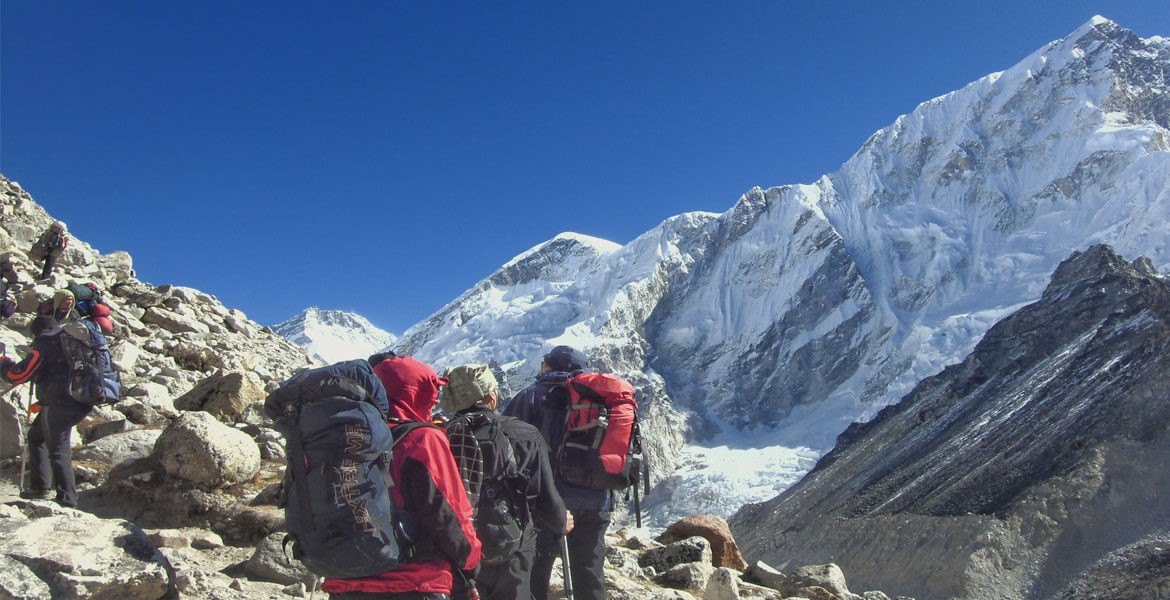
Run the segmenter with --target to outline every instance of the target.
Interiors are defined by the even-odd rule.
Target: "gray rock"
[[[159,307],[151,307],[146,309],[141,319],[144,323],[158,326],[171,333],[209,333],[208,327],[199,321]]]
[[[0,395],[0,459],[16,457],[21,455],[24,437],[25,407],[23,403],[27,390],[21,389],[11,394]],[[15,393],[19,393],[21,401],[15,401],[12,397]]]
[[[185,413],[173,422],[158,438],[153,453],[168,475],[189,481],[205,489],[212,489],[249,480],[260,470],[260,452],[252,438],[246,434],[221,423],[208,413],[192,412]]]
[[[110,435],[99,439],[77,450],[74,454],[74,459],[94,461],[109,465],[113,467],[127,461],[142,459],[150,457],[161,434],[162,430],[140,429]]]
[[[50,598],[51,590],[48,584],[40,578],[30,569],[22,563],[6,555],[0,554],[0,600],[14,599]]]
[[[226,423],[233,423],[239,421],[249,406],[263,402],[267,395],[264,391],[262,384],[243,372],[230,372],[209,376],[201,381],[191,390],[174,400],[175,407],[181,410],[201,410],[212,414]]]
[[[692,562],[675,565],[657,577],[658,582],[669,587],[687,590],[706,590],[710,576],[714,573],[715,569],[709,562]]]
[[[142,349],[135,344],[127,340],[120,340],[111,346],[110,350],[115,369],[121,373],[133,373],[144,356]]]
[[[653,567],[657,573],[664,573],[674,567],[685,563],[702,562],[710,564],[712,560],[711,544],[704,538],[696,536],[657,548],[652,548],[643,553],[639,561],[641,567]]]
[[[277,532],[267,536],[257,547],[251,558],[244,564],[244,571],[253,578],[289,585],[302,584],[312,584],[315,580],[315,576],[307,570],[302,563],[285,554],[283,543],[284,533]]]
[[[31,518],[26,521],[0,519],[0,539],[4,540],[0,554],[23,565],[49,586],[53,598],[130,598],[159,599],[167,593],[169,579],[165,560],[141,531],[128,522],[114,519],[101,519],[80,511],[56,509],[36,503],[16,503]],[[9,569],[0,567],[0,572],[9,573]]]
[[[739,585],[739,577],[737,572],[725,567],[721,567],[714,570],[709,577],[703,596],[703,600],[740,600]]]
[[[131,430],[135,427],[131,422],[124,418],[120,418],[96,424],[89,428],[88,431],[82,431],[83,436],[91,443],[114,434],[127,432]],[[115,413],[121,415],[120,413]]]

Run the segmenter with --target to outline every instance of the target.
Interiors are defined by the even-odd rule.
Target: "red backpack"
[[[581,373],[570,378],[565,384],[570,394],[570,401],[566,417],[564,438],[557,452],[557,472],[565,482],[588,488],[617,490],[624,489],[637,482],[639,474],[638,459],[633,455],[641,452],[637,418],[637,406],[634,389],[631,384],[616,376],[602,373]]]

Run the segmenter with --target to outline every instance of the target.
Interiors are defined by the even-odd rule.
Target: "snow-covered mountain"
[[[656,489],[647,502],[659,524],[696,511],[728,515],[745,503],[772,497],[798,480],[851,422],[869,419],[924,378],[965,357],[993,323],[1039,297],[1060,260],[1095,243],[1108,243],[1129,259],[1145,254],[1163,272],[1170,264],[1170,40],[1142,38],[1099,16],[1016,65],[921,106],[875,133],[842,168],[812,184],[751,189],[725,214],[691,213],[673,217],[624,246],[575,234],[563,234],[522,254],[404,335],[399,347],[440,368],[466,361],[499,361],[513,390],[529,382],[548,347],[564,342],[588,350],[595,368],[621,373],[637,385]]]
[[[330,363],[358,358],[364,358],[394,344],[398,338],[393,334],[376,327],[363,316],[350,312],[335,310],[323,310],[317,307],[309,307],[293,318],[271,327],[279,335],[299,346],[311,357],[324,363]]]

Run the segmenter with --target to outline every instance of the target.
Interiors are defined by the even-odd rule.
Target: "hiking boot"
[[[54,499],[55,495],[54,491],[46,489],[47,490],[26,490],[20,493],[20,498],[30,500],[50,500]]]

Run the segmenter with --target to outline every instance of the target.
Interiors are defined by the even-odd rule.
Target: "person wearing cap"
[[[535,427],[518,419],[500,416],[496,411],[499,403],[499,384],[490,368],[483,364],[468,364],[450,368],[443,374],[450,382],[441,395],[440,410],[455,414],[447,424],[447,433],[475,509],[477,534],[485,545],[500,544],[499,556],[483,561],[475,584],[481,600],[531,599],[530,574],[534,551],[531,536],[525,536],[533,523],[544,529],[566,533],[573,529],[572,515],[567,512],[554,480],[547,443]],[[482,437],[496,426],[505,439],[497,442],[487,439],[476,441],[476,431]],[[505,442],[509,447],[502,450],[493,446]]]
[[[596,490],[570,484],[555,475],[556,486],[573,518],[573,529],[567,534],[571,577],[575,597],[579,600],[605,600],[604,581],[605,534],[610,522],[612,495],[608,490]],[[548,445],[550,463],[556,459],[552,454],[562,441],[566,414],[568,410],[569,394],[564,384],[570,376],[586,371],[588,360],[583,352],[570,346],[558,345],[545,354],[536,381],[515,395],[503,413],[533,425],[540,431]],[[538,526],[535,556],[531,574],[531,585],[534,598],[547,599],[553,563],[560,555],[561,531]]]
[[[65,223],[61,221],[54,221],[33,246],[30,256],[36,260],[44,260],[44,267],[39,279],[46,280],[50,278],[56,262],[67,246],[69,240]]]
[[[394,569],[377,575],[347,579],[327,578],[322,586],[332,600],[445,600],[450,598],[456,573],[462,579],[472,579],[481,557],[481,546],[472,523],[472,509],[446,436],[437,426],[422,426],[396,437],[389,470],[394,484],[390,489],[394,509],[408,515],[407,532],[412,540],[410,557]],[[389,401],[389,425],[391,429],[410,421],[430,422],[430,416],[437,403],[440,388],[448,382],[436,374],[432,368],[408,356],[376,355],[370,359],[375,373],[384,385]]]
[[[77,499],[71,452],[71,432],[91,411],[93,407],[73,400],[69,393],[69,364],[59,337],[63,331],[51,316],[42,315],[35,318],[30,327],[34,340],[26,357],[18,363],[7,357],[0,358],[0,378],[14,386],[28,382],[35,385],[36,398],[40,409],[30,427],[28,442],[31,476],[29,489],[22,493],[22,497],[36,499],[54,499],[62,506],[75,507]]]

